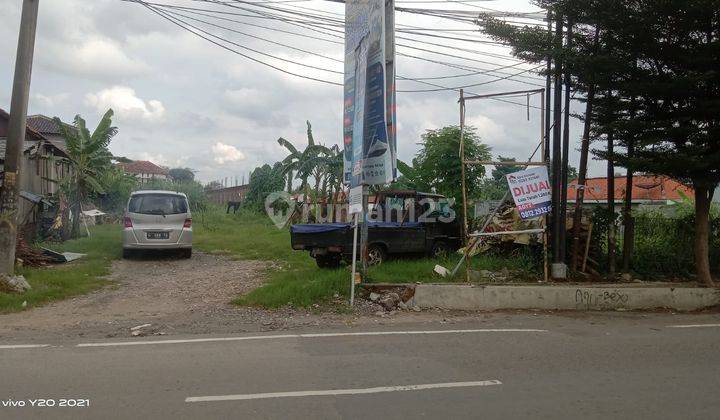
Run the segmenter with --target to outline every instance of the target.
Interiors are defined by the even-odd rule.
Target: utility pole
[[[545,140],[544,154],[542,158],[544,162],[549,162],[550,158],[551,142],[550,143],[551,125],[551,106],[552,78],[551,74],[552,68],[552,54],[549,53],[546,60],[546,83],[545,108],[545,134],[544,132]],[[550,11],[547,12],[547,24],[548,34],[552,36],[552,16]]]
[[[561,204],[561,162],[562,158],[561,151],[562,99],[563,88],[562,83],[562,60],[556,57],[554,72],[554,87],[553,124],[552,171],[552,204],[553,224],[552,228],[553,246],[553,263],[551,269],[552,278],[557,279],[565,279],[567,274],[565,264],[561,254],[561,229],[564,229],[564,224],[561,218],[561,212],[560,208]],[[563,18],[559,10],[555,15],[556,21],[554,48],[558,57],[562,49],[563,27]]]
[[[0,276],[5,275],[9,277],[14,276],[14,268],[17,232],[19,185],[18,180],[21,168],[20,167],[26,130],[26,122],[37,21],[39,0],[23,0],[21,22],[19,32],[17,54],[12,93],[4,169],[5,173],[2,188],[0,192]]]
[[[560,216],[562,227],[561,231],[560,252],[563,262],[566,261],[567,255],[566,249],[567,245],[567,240],[566,215],[568,195],[567,196],[568,178],[569,152],[570,126],[570,114],[571,88],[571,76],[569,66],[566,65],[564,77],[565,81],[564,114],[564,129],[563,133],[561,179],[561,199]],[[571,50],[573,46],[573,22],[568,18],[567,40],[566,45],[567,50]]]

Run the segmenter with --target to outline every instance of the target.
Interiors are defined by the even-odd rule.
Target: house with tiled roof
[[[67,153],[52,142],[39,132],[28,125],[26,131],[20,171],[18,177],[18,181],[21,197],[37,197],[45,199],[54,197],[58,194],[61,182],[70,172],[70,168]],[[8,134],[9,114],[0,108],[0,183],[4,178],[4,167]],[[20,223],[33,221],[38,210],[34,202],[24,199],[19,202],[20,218]]]
[[[120,162],[116,164],[126,172],[134,175],[142,184],[147,183],[154,179],[168,179],[169,175],[169,169],[157,165],[149,161],[134,161],[130,162]]]
[[[668,205],[681,200],[685,197],[694,200],[694,189],[691,187],[671,178],[665,176],[645,175],[638,175],[633,177],[632,188],[632,198],[631,202],[633,206],[646,205]],[[608,203],[608,178],[604,177],[587,179],[585,188],[584,203],[589,206]],[[622,204],[626,196],[626,176],[617,175],[614,181],[615,200],[618,206]],[[575,203],[578,186],[578,180],[572,180],[568,186],[568,203]]]
[[[44,136],[47,140],[60,149],[66,152],[67,151],[66,142],[60,131],[59,127],[53,118],[39,114],[27,116],[27,126]],[[69,124],[64,124],[67,129],[71,130],[75,130],[75,127]]]

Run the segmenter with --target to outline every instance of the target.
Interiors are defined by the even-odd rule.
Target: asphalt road
[[[676,317],[660,314],[629,318],[603,317],[600,323],[591,318],[505,316],[492,323],[467,323],[451,325],[416,325],[409,329],[344,329],[214,337],[202,336],[140,338],[129,340],[50,343],[45,347],[19,347],[22,343],[0,346],[0,403],[25,402],[25,407],[10,408],[0,405],[1,419],[21,418],[250,419],[382,419],[547,418],[708,419],[720,417],[720,315]],[[58,407],[62,399],[89,401],[90,408]],[[31,401],[40,399],[56,407],[31,407]]]

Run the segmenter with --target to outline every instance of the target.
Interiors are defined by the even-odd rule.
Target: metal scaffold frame
[[[479,231],[475,233],[469,232],[468,217],[468,205],[466,171],[466,165],[493,165],[497,166],[508,165],[522,165],[526,168],[532,166],[543,166],[548,167],[549,163],[545,158],[546,141],[545,104],[546,88],[506,92],[482,95],[465,96],[464,91],[460,90],[459,104],[460,108],[460,150],[463,209],[463,227],[464,251],[462,259],[452,271],[452,275],[456,274],[463,262],[465,263],[465,281],[470,282],[470,260],[474,249],[484,237],[524,233],[543,233],[543,252],[544,280],[548,281],[548,247],[547,214],[545,217],[545,224],[544,228],[509,232],[484,232],[501,206],[497,207],[486,219]],[[478,161],[465,159],[465,124],[466,102],[473,100],[496,98],[522,95],[526,95],[528,108],[528,120],[530,116],[530,97],[540,94],[540,108],[541,112],[540,125],[540,140],[527,162]],[[501,201],[502,204],[511,197],[509,189]],[[532,161],[539,150],[541,158],[539,161]]]

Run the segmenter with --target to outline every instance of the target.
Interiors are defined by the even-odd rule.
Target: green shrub
[[[694,253],[695,217],[692,202],[684,200],[671,207],[671,214],[666,214],[658,210],[639,210],[634,212],[635,235],[632,259],[632,270],[640,276],[658,278],[687,278],[695,273]],[[600,262],[606,263],[607,241],[607,231],[612,216],[616,222],[621,218],[617,215],[611,216],[606,208],[596,208],[593,213],[593,241],[603,252]],[[710,255],[711,269],[720,273],[720,215],[716,207],[711,214],[710,245]],[[623,241],[621,228],[619,228],[617,242],[618,262],[622,257]]]

